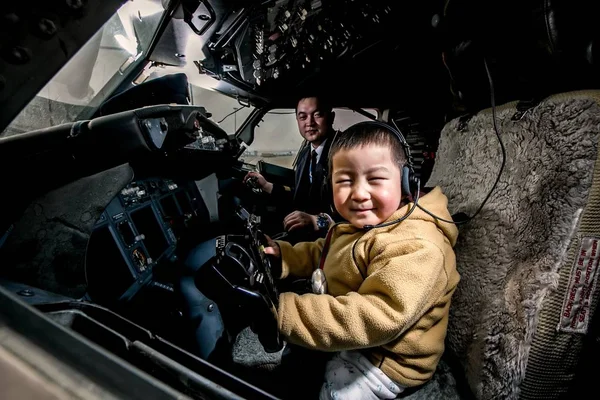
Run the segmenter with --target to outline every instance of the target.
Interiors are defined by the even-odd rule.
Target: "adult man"
[[[299,153],[295,170],[295,183],[293,191],[289,188],[269,182],[260,174],[256,172],[251,172],[247,174],[244,180],[254,176],[263,191],[277,197],[282,203],[291,201],[293,211],[284,218],[283,226],[286,231],[298,233],[295,237],[299,240],[313,240],[318,237],[324,236],[332,219],[329,214],[331,207],[331,193],[324,189],[330,185],[325,185],[328,175],[328,153],[334,134],[334,130],[332,126],[335,116],[330,105],[322,98],[314,96],[300,98],[296,107],[296,116],[299,132],[309,145],[302,147]]]

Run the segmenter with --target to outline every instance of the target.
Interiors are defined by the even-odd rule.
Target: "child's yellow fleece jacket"
[[[393,380],[404,386],[418,386],[431,378],[443,352],[451,297],[459,281],[453,248],[459,233],[455,225],[438,221],[417,207],[409,218],[398,224],[364,231],[347,223],[334,224],[330,245],[323,268],[328,284],[328,295],[283,293],[279,297],[278,318],[279,329],[291,343],[318,350],[333,351],[364,349],[371,362]],[[293,247],[287,242],[278,241],[282,255],[282,276],[310,277],[314,269],[318,267],[325,239],[314,242],[299,243]],[[450,220],[446,195],[437,187],[420,199],[418,204],[440,218]],[[387,221],[392,221],[406,214],[414,204],[410,203],[396,211]]]

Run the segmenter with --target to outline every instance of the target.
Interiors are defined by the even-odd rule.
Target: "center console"
[[[149,283],[167,291],[173,291],[172,284],[153,281],[155,266],[173,259],[179,239],[184,235],[186,227],[194,220],[208,221],[209,217],[207,208],[194,182],[176,182],[172,180],[154,178],[134,182],[125,187],[110,203],[100,217],[90,239],[86,256],[86,276],[89,298],[96,303],[109,305],[119,302],[123,303],[129,300],[145,285]]]

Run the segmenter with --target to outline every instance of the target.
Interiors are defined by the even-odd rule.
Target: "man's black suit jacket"
[[[332,215],[332,200],[331,185],[327,184],[329,179],[329,170],[328,163],[329,149],[332,142],[332,137],[329,137],[326,141],[315,171],[313,171],[311,184],[309,180],[309,169],[312,146],[309,144],[302,147],[299,153],[297,162],[295,168],[295,178],[294,187],[291,191],[280,185],[274,185],[273,193],[282,204],[291,204],[291,211],[297,210],[306,212],[314,215],[323,212]]]

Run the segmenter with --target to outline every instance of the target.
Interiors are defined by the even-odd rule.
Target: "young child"
[[[337,137],[331,148],[330,165],[334,202],[337,211],[348,222],[332,225],[326,239],[292,245],[284,241],[273,242],[265,251],[282,259],[282,276],[310,277],[321,265],[327,284],[327,294],[308,294],[282,293],[279,298],[278,323],[280,331],[290,343],[317,350],[339,352],[327,364],[324,384],[321,389],[320,399],[393,399],[405,389],[423,384],[431,378],[443,352],[451,297],[459,281],[453,249],[458,233],[455,225],[440,222],[418,208],[402,222],[383,227],[364,228],[398,219],[407,214],[415,204],[402,205],[401,175],[406,159],[403,147],[396,136],[383,127],[365,124],[352,127]],[[440,218],[450,220],[446,196],[437,187],[417,201],[419,205]]]

